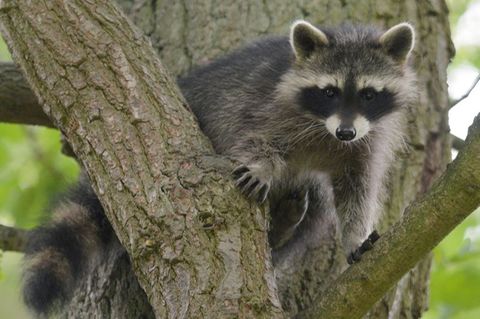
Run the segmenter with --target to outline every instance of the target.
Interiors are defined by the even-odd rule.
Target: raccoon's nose
[[[343,141],[349,141],[353,139],[356,135],[356,131],[355,128],[341,125],[336,130],[336,137],[339,139]]]

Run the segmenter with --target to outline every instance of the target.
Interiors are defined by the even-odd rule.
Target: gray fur
[[[318,173],[326,174],[331,181],[346,253],[352,253],[372,231],[380,213],[383,185],[394,151],[402,144],[403,134],[401,123],[403,116],[401,111],[415,98],[415,78],[406,61],[413,45],[413,29],[405,23],[385,33],[373,27],[347,25],[335,28],[309,29],[315,27],[301,20],[292,26],[291,39],[284,37],[264,38],[196,70],[179,80],[179,84],[201,127],[211,140],[217,152],[230,156],[240,164],[234,175],[237,185],[248,196],[261,202],[268,198],[271,207],[281,212],[272,211],[273,219],[284,215],[295,207],[294,218],[283,218],[290,226],[276,220],[272,223],[281,234],[270,233],[270,238],[280,238],[271,245],[276,247],[293,234],[291,225],[299,225],[305,214],[306,190],[317,189]],[[391,100],[391,109],[366,121],[362,116],[362,123],[368,123],[366,135],[351,142],[340,141],[326,129],[327,116],[310,113],[300,106],[298,100],[299,92],[304,88],[314,86],[321,89],[332,86],[347,90],[347,85],[361,89],[368,87],[388,92]],[[347,103],[335,112],[342,123],[352,124],[358,112]],[[294,204],[278,200],[291,193],[298,193],[300,188],[300,203]],[[314,46],[308,46],[309,35]],[[295,39],[295,35],[301,35],[302,39]]]

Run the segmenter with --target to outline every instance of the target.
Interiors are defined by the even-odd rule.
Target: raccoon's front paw
[[[350,265],[360,260],[363,253],[373,248],[373,245],[380,237],[377,231],[375,229],[364,242],[355,250],[347,256],[347,261]]]
[[[257,202],[262,203],[266,200],[271,186],[271,178],[268,174],[261,166],[251,165],[247,166],[245,165],[241,165],[234,170],[232,174],[235,181],[235,185],[240,189],[243,194],[249,198],[254,198]]]

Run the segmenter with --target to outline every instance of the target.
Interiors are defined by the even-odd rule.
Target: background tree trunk
[[[450,145],[447,120],[448,102],[446,82],[446,68],[453,51],[450,41],[446,7],[443,0],[418,1],[372,0],[365,1],[349,0],[330,0],[298,1],[294,4],[290,0],[260,1],[253,0],[216,2],[205,0],[192,1],[120,0],[118,2],[136,25],[148,35],[168,70],[176,75],[183,73],[194,65],[204,63],[210,59],[229,51],[252,39],[268,34],[287,34],[290,23],[296,18],[305,18],[314,23],[331,25],[347,21],[378,24],[386,27],[405,20],[413,23],[417,30],[417,46],[415,52],[415,66],[419,75],[419,85],[423,88],[419,103],[410,112],[408,123],[408,151],[400,154],[393,170],[384,217],[379,228],[380,234],[395,221],[399,219],[407,204],[429,188],[433,181],[445,167],[450,158]],[[345,261],[334,227],[326,221],[319,226],[319,235],[307,251],[285,251],[280,254],[276,267],[277,283],[284,310],[291,315],[307,307],[322,290],[327,282],[336,277],[345,267]],[[136,282],[129,269],[129,262],[114,255],[110,261],[100,267],[102,277],[95,273],[71,305],[67,315],[88,314],[92,317],[110,317],[115,313],[118,317],[131,318],[131,314],[143,314],[147,317],[152,317],[151,308],[140,292],[134,298],[121,287],[133,287],[134,291],[140,291]],[[426,258],[404,277],[370,312],[369,318],[419,318],[427,305],[430,258]],[[95,294],[96,286],[109,292]]]

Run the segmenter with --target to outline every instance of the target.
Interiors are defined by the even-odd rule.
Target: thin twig
[[[456,136],[457,135],[450,134],[451,142],[452,140],[452,145],[453,149],[457,150],[458,151],[462,149],[465,143],[466,142],[462,139]]]
[[[452,101],[449,107],[449,109],[451,109],[460,102],[468,97],[473,90],[476,86],[480,80],[480,72],[475,79],[473,83],[467,92],[462,96],[458,99],[454,101]]]

